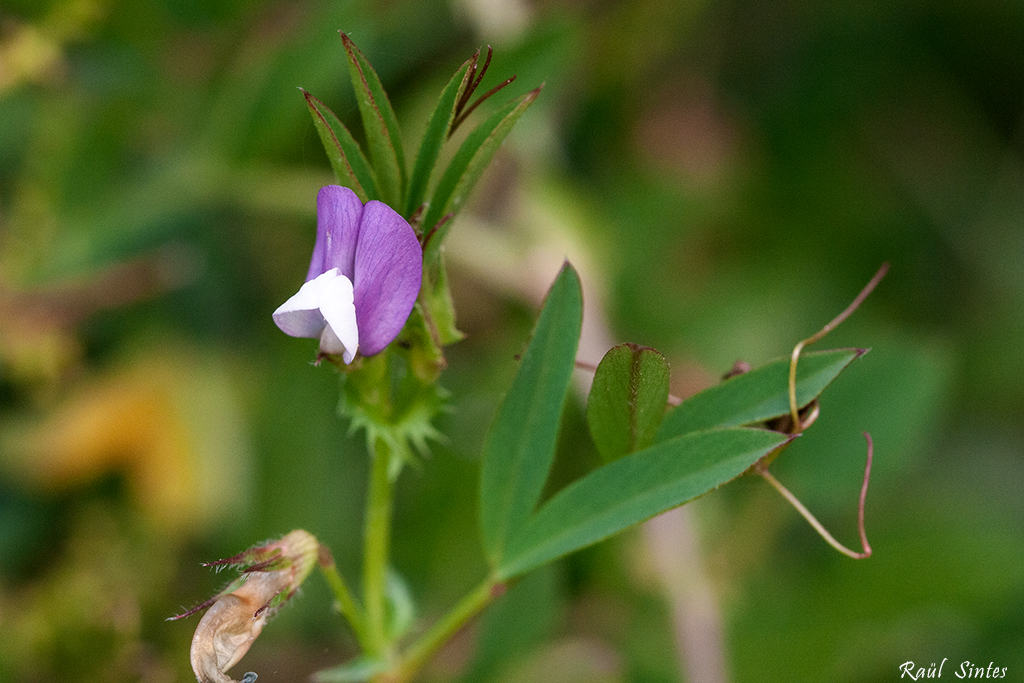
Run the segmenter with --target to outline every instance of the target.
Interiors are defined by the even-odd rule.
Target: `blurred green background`
[[[596,362],[610,341],[653,345],[670,358],[675,392],[683,396],[715,381],[738,357],[756,364],[781,356],[843,309],[884,260],[892,271],[860,311],[820,346],[872,346],[823,396],[821,420],[772,467],[838,537],[853,546],[866,429],[876,440],[876,467],[866,515],[875,557],[858,563],[834,553],[762,480],[741,480],[690,505],[672,524],[634,530],[527,578],[454,642],[423,675],[434,681],[890,681],[905,660],[925,667],[946,657],[945,678],[963,661],[1007,667],[1008,681],[1024,675],[1024,7],[1012,0],[860,2],[673,0],[291,2],[280,0],[2,0],[0,33],[0,681],[188,681],[192,620],[168,623],[164,618],[213,594],[226,579],[197,565],[302,527],[329,545],[349,578],[356,579],[366,453],[334,415],[338,381],[332,369],[312,367],[315,343],[281,335],[269,317],[305,275],[315,230],[315,193],[332,178],[298,86],[322,98],[361,135],[338,30],[348,31],[381,73],[411,149],[444,82],[479,45],[495,45],[489,84],[515,73],[519,78],[497,101],[545,84],[451,231],[448,255],[463,341],[448,351],[452,411],[439,421],[448,440],[400,482],[394,532],[394,564],[409,582],[424,621],[437,617],[484,575],[475,526],[476,465],[484,430],[515,368],[542,293],[566,255],[583,270],[590,322],[604,321],[580,355]],[[295,681],[352,655],[355,642],[332,609],[321,577],[313,576],[234,671],[256,670],[262,682]],[[560,483],[598,465],[577,399],[568,408],[555,476]],[[700,604],[697,622],[723,625],[680,658],[686,605]],[[658,538],[675,555],[658,561]],[[692,673],[703,655],[712,673]]]

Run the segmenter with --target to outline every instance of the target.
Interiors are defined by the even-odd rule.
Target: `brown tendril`
[[[471,104],[467,106],[468,102],[481,83],[490,65],[494,49],[488,45],[486,57],[482,65],[479,64],[480,50],[478,49],[470,59],[471,63],[466,78],[466,87],[456,104],[451,125],[448,132],[448,138],[452,136],[461,125],[479,105],[514,81],[516,76],[510,77],[481,96]]]
[[[456,117],[461,113],[478,84],[479,80],[478,76],[480,49],[478,48],[471,58],[471,64],[466,76],[466,88],[460,97],[456,105],[455,112]],[[486,72],[487,67],[489,66],[492,50],[488,45],[488,55],[482,68],[482,72]]]
[[[753,469],[784,497],[805,519],[828,544],[841,553],[854,559],[865,559],[871,556],[873,551],[866,537],[865,518],[866,497],[869,484],[871,468],[873,459],[873,443],[869,433],[863,432],[867,442],[867,452],[865,470],[858,505],[858,531],[862,548],[862,552],[857,552],[848,548],[836,540],[801,502],[798,498],[776,479],[768,470],[768,466],[762,460],[755,464]]]
[[[789,377],[789,391],[790,413],[794,426],[793,433],[799,433],[806,426],[801,424],[797,402],[796,389],[796,379],[797,365],[800,354],[803,348],[820,340],[852,314],[875,288],[888,271],[889,265],[886,261],[879,269],[848,307],[815,334],[797,343],[792,352]]]
[[[575,368],[592,374],[596,373],[597,367],[595,364],[577,359],[575,361]]]
[[[852,314],[875,288],[886,274],[890,265],[886,261],[850,304],[839,314],[814,335],[797,343],[792,351],[788,383],[790,411],[785,431],[789,433],[800,433],[816,420],[821,411],[816,401],[812,402],[812,408],[803,418],[797,402],[796,387],[797,365],[803,348],[820,340]],[[869,434],[863,432],[868,444],[865,471],[858,507],[858,530],[862,548],[861,552],[850,550],[837,541],[802,503],[768,471],[769,460],[763,459],[752,468],[780,493],[805,519],[826,542],[841,553],[855,559],[864,559],[871,556],[872,550],[867,540],[864,519],[867,492],[873,456],[873,443]]]
[[[513,75],[481,96],[471,105],[457,118],[453,121],[449,136],[454,133],[456,129],[460,126],[477,107],[489,98],[510,84],[517,78]]]

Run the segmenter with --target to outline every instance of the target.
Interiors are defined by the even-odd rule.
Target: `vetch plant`
[[[211,600],[180,616],[209,608],[196,631],[192,651],[193,668],[200,683],[223,683],[263,628],[269,614],[292,596],[316,563],[330,586],[336,607],[349,625],[362,652],[352,660],[315,674],[315,681],[398,683],[414,680],[424,664],[469,620],[526,573],[694,499],[748,472],[768,479],[834,545],[855,558],[871,554],[862,526],[870,455],[858,514],[864,553],[843,549],[768,471],[769,464],[814,421],[821,392],[865,350],[848,348],[800,354],[852,311],[883,276],[882,270],[848,310],[815,336],[798,344],[792,356],[755,369],[741,368],[721,384],[682,401],[669,396],[669,364],[657,350],[629,343],[611,348],[596,369],[585,416],[603,464],[542,500],[554,457],[562,411],[576,364],[583,306],[580,277],[567,261],[551,286],[513,380],[493,420],[483,446],[478,487],[480,541],[488,568],[478,585],[441,618],[410,636],[414,601],[389,563],[394,486],[406,463],[416,461],[439,435],[432,424],[448,396],[438,383],[446,364],[443,348],[459,340],[441,246],[467,196],[509,131],[539,94],[539,88],[500,106],[468,133],[442,170],[438,164],[452,131],[511,78],[470,104],[490,61],[490,49],[481,64],[479,51],[462,65],[442,91],[409,170],[397,120],[373,67],[348,36],[341,34],[367,140],[368,157],[339,118],[314,96],[302,92],[339,183],[319,190],[316,244],[304,285],[272,314],[275,322],[288,335],[319,339],[318,360],[327,360],[342,375],[341,415],[364,434],[371,461],[364,520],[361,587],[355,592],[323,546],[302,530],[219,563],[241,566],[241,576]]]

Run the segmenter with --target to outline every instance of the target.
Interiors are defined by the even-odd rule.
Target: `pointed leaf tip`
[[[575,364],[575,356],[582,323],[582,293],[577,272],[566,262],[548,293],[533,334],[512,384],[501,405],[485,440],[480,477],[480,527],[485,553],[494,567],[501,562],[507,539],[521,529],[537,505],[552,462],[562,410]]]
[[[312,116],[314,124],[339,184],[351,188],[363,203],[369,200],[378,198],[379,194],[374,173],[360,147],[347,128],[334,113],[320,100],[300,87],[302,93]]]
[[[396,115],[378,75],[369,61],[346,33],[340,32],[349,62],[349,71],[363,123],[370,154],[382,200],[391,206],[403,207],[401,201],[405,192],[406,174],[402,139]]]
[[[707,429],[757,424],[789,413],[788,379],[791,358],[782,358],[771,362],[759,368],[734,376],[687,399],[667,413],[654,441],[659,442],[687,433]],[[850,364],[864,353],[861,349],[837,349],[803,353],[798,366],[797,387],[798,406],[802,408],[819,395]]]
[[[462,64],[449,81],[442,93],[430,117],[422,138],[409,182],[409,188],[405,215],[410,216],[423,205],[428,186],[441,150],[459,108],[459,93],[467,89],[467,84],[472,78],[473,57]]]
[[[422,223],[424,230],[429,231],[447,214],[457,214],[468,196],[501,145],[516,123],[540,93],[538,88],[505,104],[479,125],[467,136],[453,157],[437,184]],[[434,234],[425,250],[427,259],[431,257],[439,248],[450,225],[451,220]]]

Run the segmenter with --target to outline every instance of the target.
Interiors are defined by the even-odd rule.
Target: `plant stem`
[[[368,655],[381,657],[385,655],[390,645],[386,631],[386,581],[390,542],[390,530],[392,510],[393,484],[389,476],[389,466],[392,455],[388,446],[383,440],[377,440],[374,449],[365,518],[363,583],[367,633],[365,648]]]
[[[343,577],[338,570],[333,558],[324,546],[321,546],[319,565],[324,576],[335,599],[337,609],[347,620],[361,647],[365,649],[369,642],[368,638],[365,614],[348,587]]]
[[[504,593],[506,584],[489,577],[459,602],[429,630],[409,646],[398,666],[382,679],[392,683],[405,683],[413,678],[424,664],[470,620],[492,601]]]

